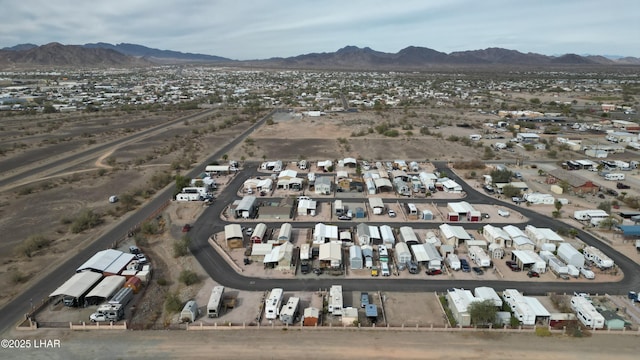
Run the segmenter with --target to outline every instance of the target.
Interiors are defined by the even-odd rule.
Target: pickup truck
[[[618,182],[616,185],[617,189],[630,189],[630,186],[621,182]]]

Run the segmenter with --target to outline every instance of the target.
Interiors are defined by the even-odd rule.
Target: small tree
[[[495,305],[492,300],[483,300],[483,301],[471,303],[468,307],[468,311],[471,318],[471,322],[475,325],[486,325],[494,323],[496,318],[497,309]]]
[[[598,227],[602,229],[611,230],[611,228],[617,224],[617,221],[612,217],[607,217],[599,222]]]

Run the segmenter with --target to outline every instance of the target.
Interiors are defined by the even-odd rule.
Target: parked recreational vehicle
[[[333,285],[330,289],[328,305],[328,310],[332,315],[337,316],[342,316],[343,312],[343,302],[342,285]]]
[[[124,306],[119,304],[103,304],[98,307],[96,312],[90,315],[90,320],[93,322],[97,322],[110,321],[114,322],[119,320],[124,317]]]
[[[220,310],[222,302],[224,290],[224,286],[215,286],[212,290],[209,301],[207,307],[207,313],[209,318],[219,317],[220,313]]]
[[[280,312],[280,320],[285,324],[291,325],[294,323],[298,313],[300,299],[297,297],[290,297],[288,301],[282,308]]]
[[[277,319],[280,310],[283,294],[283,288],[273,288],[265,302],[265,315],[266,319],[273,320]]]
[[[604,175],[604,179],[607,180],[613,181],[624,180],[625,178],[625,174],[619,173],[610,173]]]
[[[119,304],[123,306],[125,306],[133,297],[134,293],[132,289],[127,287],[128,288],[122,288],[116,292],[113,296],[108,302],[108,304]]]
[[[469,255],[471,258],[478,266],[483,267],[490,267],[491,265],[491,261],[490,257],[486,254],[484,250],[478,246],[470,246],[468,250],[469,250]]]
[[[591,210],[580,210],[574,211],[574,217],[576,220],[583,221],[590,220],[596,218],[607,218],[609,215],[606,211],[598,209],[595,209]]]
[[[610,258],[599,249],[592,246],[586,246],[583,250],[583,254],[585,259],[590,261],[594,263],[598,268],[605,269],[613,267],[615,262]]]
[[[461,263],[457,255],[452,253],[450,253],[449,255],[448,253],[446,260],[450,268],[455,271],[460,270],[461,266]]]
[[[585,268],[581,268],[579,273],[587,279],[591,279],[589,280],[595,279],[595,275],[593,271],[590,270]]]
[[[195,321],[199,315],[199,311],[197,303],[193,300],[189,300],[185,305],[180,314],[180,321],[189,323]]]

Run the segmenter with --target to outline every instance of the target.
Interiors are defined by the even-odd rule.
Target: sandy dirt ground
[[[42,348],[1,350],[1,356],[8,358],[31,359],[150,359],[198,359],[202,358],[241,359],[456,359],[565,359],[570,360],[637,359],[637,336],[626,336],[601,334],[585,338],[571,338],[560,335],[548,337],[538,337],[531,332],[523,333],[512,333],[468,332],[460,333],[417,331],[412,330],[400,331],[333,330],[329,331],[291,329],[287,331],[277,328],[273,330],[186,331],[174,332],[158,331],[136,332],[135,341],[131,341],[131,333],[127,331],[102,332],[98,338],[91,332],[64,333],[44,331],[34,335],[16,334],[13,339],[30,340],[34,342],[42,340],[60,340],[60,348]]]

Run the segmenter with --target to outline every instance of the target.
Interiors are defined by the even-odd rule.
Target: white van
[[[384,262],[381,262],[381,270],[382,276],[390,276],[390,271],[388,263]]]

